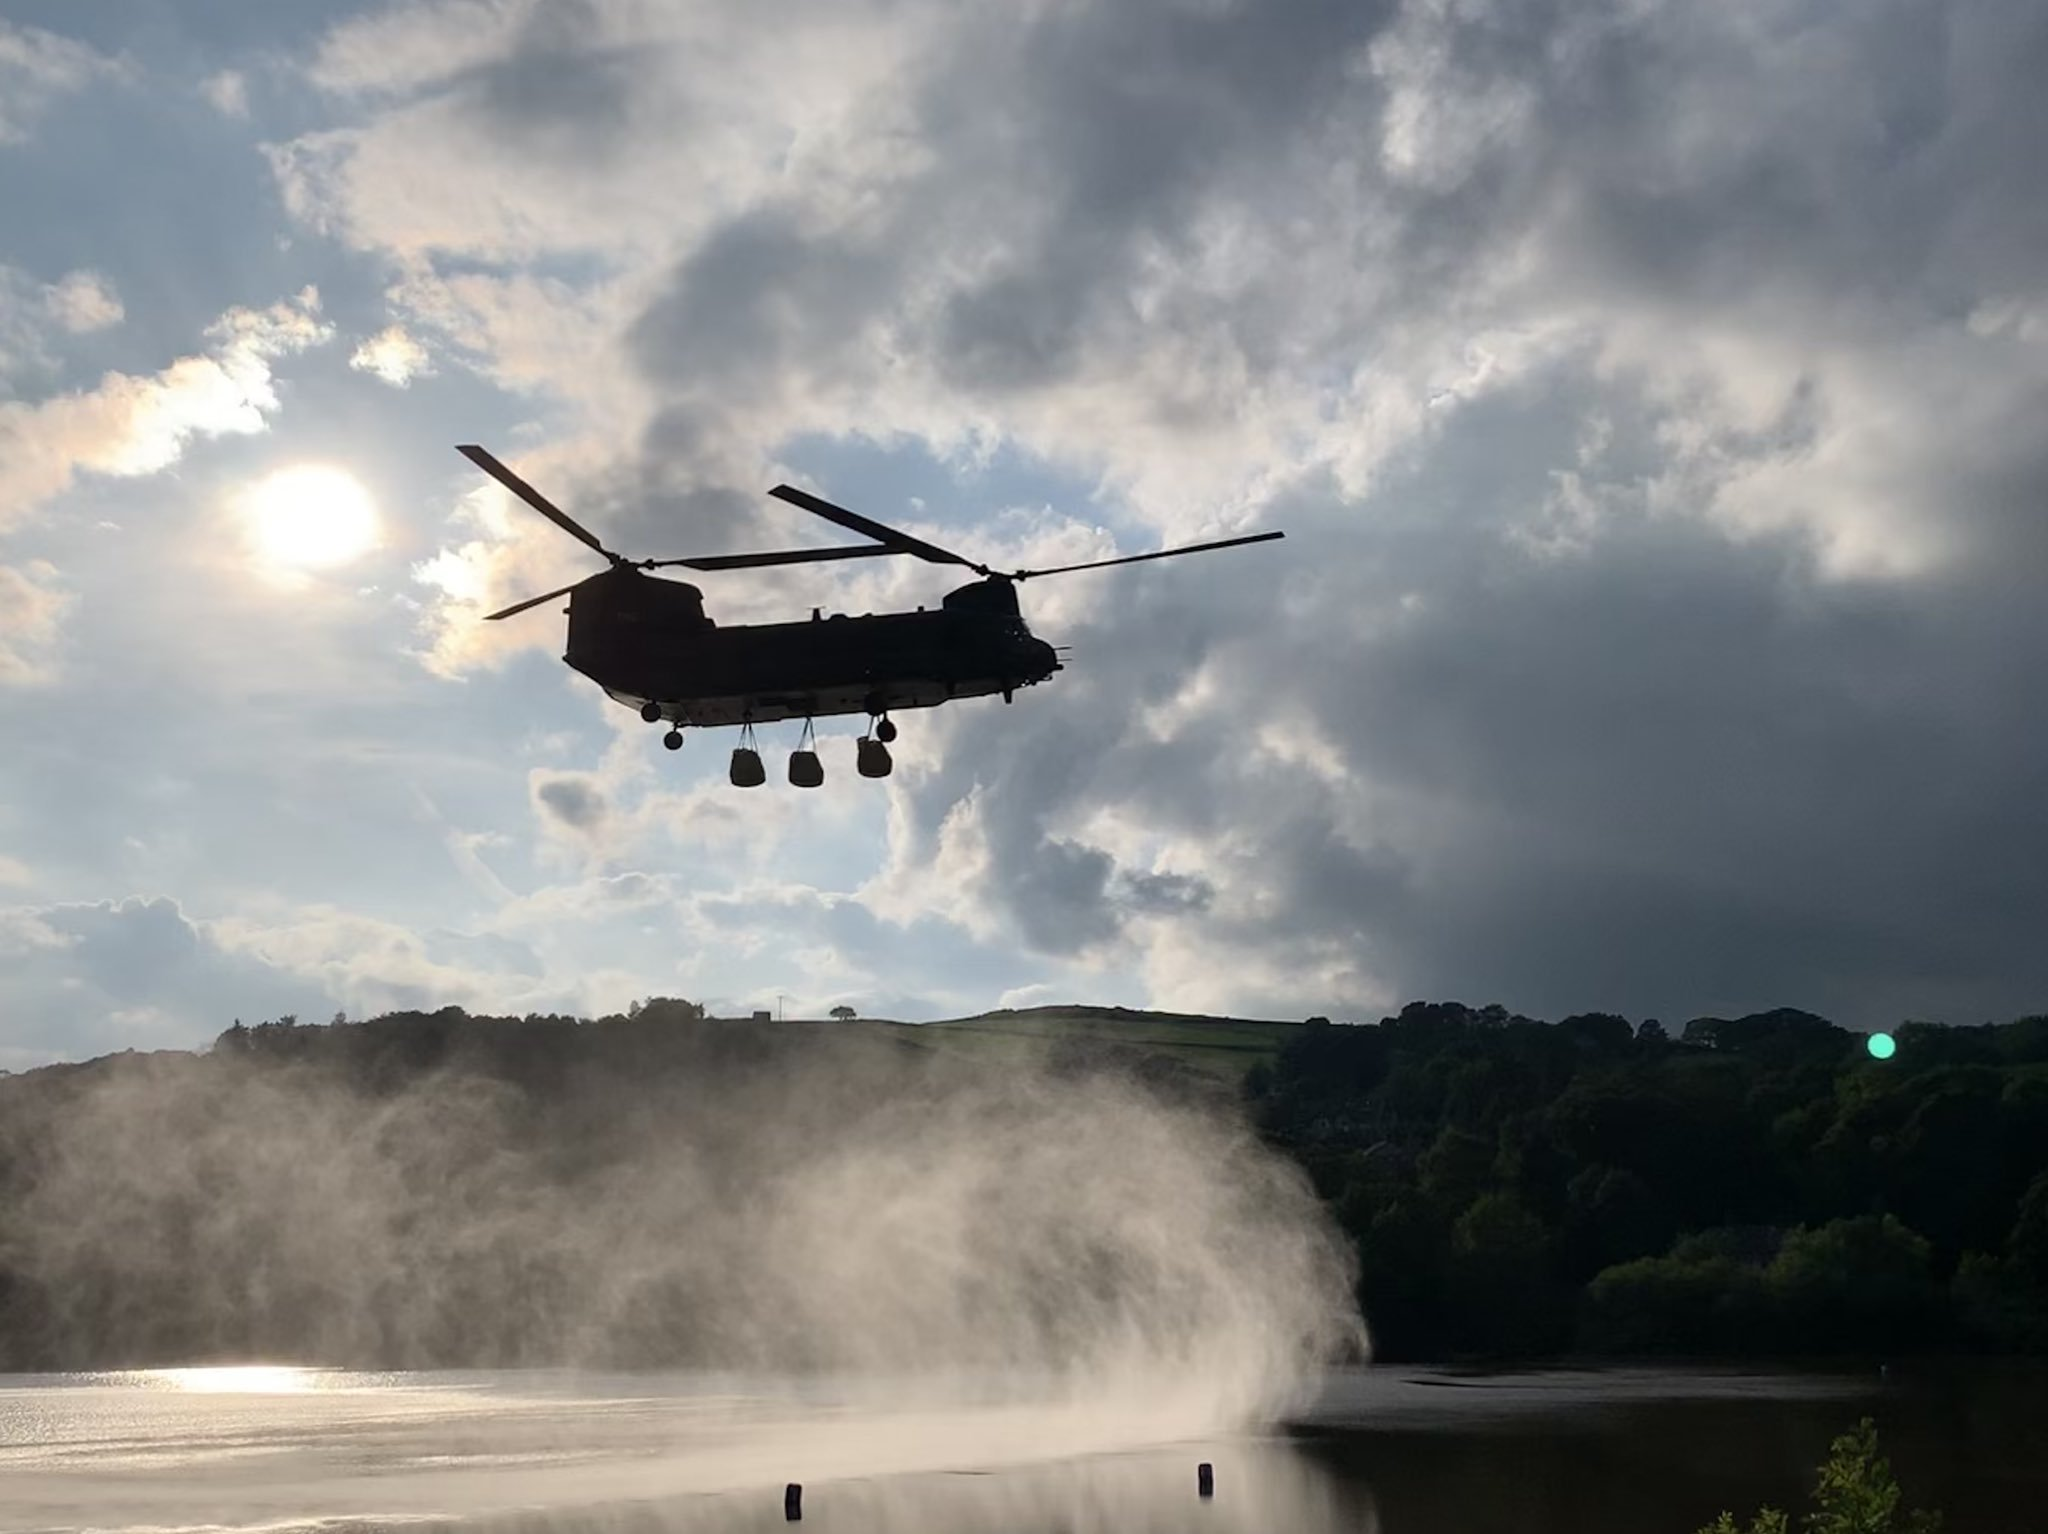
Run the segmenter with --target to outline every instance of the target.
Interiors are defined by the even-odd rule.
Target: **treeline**
[[[2048,1351],[2048,1015],[1982,1027],[1902,1026],[1893,1058],[1873,1059],[1863,1037],[1798,1010],[1692,1022],[1674,1040],[1659,1026],[1591,1013],[1548,1025],[1492,1008],[1416,1003],[1370,1027],[1312,1022],[1246,1084],[1262,1133],[1299,1159],[1359,1251],[1361,1298],[1381,1357],[1527,1356],[1575,1351],[1672,1355],[1861,1352],[1883,1356],[1932,1347]]]

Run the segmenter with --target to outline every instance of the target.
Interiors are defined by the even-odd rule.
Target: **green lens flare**
[[[1891,1058],[1896,1050],[1896,1043],[1892,1036],[1883,1032],[1876,1032],[1868,1036],[1866,1046],[1869,1053],[1874,1059],[1885,1060]]]

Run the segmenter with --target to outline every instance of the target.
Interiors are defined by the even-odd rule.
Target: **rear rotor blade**
[[[952,552],[892,528],[797,488],[784,484],[772,488],[768,494],[807,510],[838,525],[876,539],[894,552],[907,553],[934,563],[961,565],[987,575],[988,569]]]
[[[525,600],[494,613],[487,615],[485,621],[493,621],[506,618],[560,597],[575,589],[582,582],[577,582],[542,595]]]
[[[1178,547],[1146,553],[1039,570],[1020,570],[1013,573],[1013,578],[1021,581],[1033,577],[1127,564],[1271,541],[1284,537],[1284,532],[1274,531],[1265,533]]]
[[[699,571],[715,571],[882,556],[895,556],[909,551],[877,544],[868,545],[663,560],[646,562],[645,568],[680,566]]]
[[[481,446],[469,444],[458,446],[457,450],[518,497],[578,540],[616,564],[622,558],[607,549],[589,532]]]

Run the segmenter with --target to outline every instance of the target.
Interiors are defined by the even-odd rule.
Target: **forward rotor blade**
[[[794,487],[784,484],[770,489],[769,494],[807,510],[835,524],[878,540],[894,552],[907,553],[934,563],[961,565],[987,575],[987,567],[976,564],[957,554],[914,537]]]
[[[469,444],[458,446],[457,450],[506,488],[572,536],[616,564],[621,558],[607,549],[586,529],[541,494],[481,446]]]
[[[647,562],[647,568],[678,566],[701,571],[716,571],[902,554],[907,551],[878,544],[869,545],[676,559]]]
[[[575,589],[582,582],[577,582],[542,595],[525,600],[494,613],[487,615],[485,621],[494,621],[506,618],[560,597]]]
[[[1013,573],[1014,578],[1021,581],[1033,577],[1127,564],[1271,541],[1285,537],[1282,531],[1264,533],[1167,549],[1140,554],[1039,570],[1021,570]]]

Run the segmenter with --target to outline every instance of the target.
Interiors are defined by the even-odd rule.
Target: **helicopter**
[[[789,485],[776,485],[768,494],[873,541],[857,545],[638,561],[615,552],[480,445],[462,444],[456,449],[515,496],[607,561],[606,570],[487,615],[486,621],[502,620],[567,595],[566,663],[651,724],[668,724],[662,744],[680,750],[684,728],[740,726],[728,778],[737,787],[755,787],[766,781],[753,726],[799,718],[805,725],[789,764],[790,783],[807,789],[823,783],[812,721],[823,716],[866,714],[871,724],[857,740],[856,767],[862,777],[887,778],[893,765],[888,746],[898,735],[890,713],[998,693],[1009,704],[1017,690],[1046,681],[1063,668],[1056,649],[1032,634],[1019,609],[1016,586],[1033,578],[1267,542],[1285,536],[1274,531],[1038,570],[999,571]],[[938,610],[850,617],[813,608],[809,621],[720,627],[706,613],[698,586],[648,573],[669,566],[712,572],[884,556],[908,556],[974,571],[980,578],[945,594]]]

